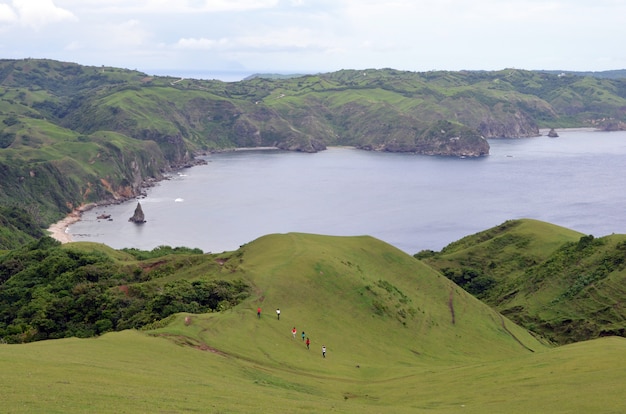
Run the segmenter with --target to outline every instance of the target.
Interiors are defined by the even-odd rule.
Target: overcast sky
[[[626,68],[626,0],[268,0],[0,0],[0,59],[47,58],[89,65],[102,65],[141,70],[150,74],[179,74],[190,71],[207,74],[231,71],[251,74],[256,72],[313,73],[346,69],[391,68],[414,71],[445,70],[496,70],[505,68],[595,71]]]

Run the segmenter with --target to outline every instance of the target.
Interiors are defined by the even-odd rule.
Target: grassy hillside
[[[317,152],[331,145],[351,145],[362,149],[452,156],[477,157],[489,154],[487,138],[536,136],[540,127],[590,126],[606,129],[624,129],[626,125],[626,78],[610,79],[508,69],[494,72],[469,71],[420,73],[392,70],[344,70],[332,73],[273,79],[257,77],[239,82],[226,82],[149,76],[140,72],[118,68],[85,66],[50,60],[0,60],[0,204],[6,204],[11,200],[39,213],[36,218],[44,228],[78,206],[109,199],[121,199],[141,193],[141,187],[172,169],[192,165],[198,152],[237,147],[275,146],[285,150]]]
[[[0,387],[3,391],[3,408],[9,412],[235,412],[324,412],[367,413],[388,412],[473,413],[496,412],[619,412],[625,408],[622,396],[626,375],[626,344],[622,338],[608,338],[557,348],[547,347],[425,265],[393,247],[369,237],[334,237],[292,233],[266,236],[212,259],[215,269],[200,261],[181,268],[187,279],[209,272],[220,277],[243,279],[253,287],[251,296],[235,307],[218,313],[193,314],[183,313],[145,331],[124,331],[90,339],[63,339],[19,345],[0,345]],[[304,330],[313,343],[308,351],[299,334]],[[321,356],[322,343],[328,347],[326,359]],[[255,313],[258,305],[264,309],[259,319]],[[282,310],[279,321],[274,313],[276,306]],[[294,326],[299,330],[295,340],[290,332]],[[175,273],[163,277],[172,282]]]
[[[0,251],[5,250],[13,249],[25,244],[31,242],[44,235],[37,222],[33,219],[33,215],[29,214],[26,210],[17,206],[0,206]]]
[[[558,343],[564,343],[608,335],[624,335],[624,322],[626,318],[626,311],[622,305],[625,292],[622,287],[626,279],[626,235],[614,235],[596,238],[546,223],[530,220],[514,220],[451,244],[438,253],[424,252],[416,256],[435,268],[485,302],[527,328]]]
[[[273,367],[227,354],[177,344],[168,339],[134,331],[126,331],[91,339],[67,339],[20,345],[2,345],[0,360],[3,371],[0,381],[3,391],[3,410],[12,413],[72,413],[91,412],[108,413],[135,412],[285,413],[335,412],[342,413],[432,413],[443,414],[463,412],[481,414],[487,412],[526,413],[535,412],[568,413],[576,412],[617,413],[626,409],[623,396],[626,373],[626,344],[624,338],[607,338],[565,346],[547,351],[494,361],[408,368],[399,364],[387,365],[382,373],[365,372],[354,366],[350,372],[342,370],[332,353],[325,358],[294,346],[291,350],[297,357],[298,366]]]
[[[318,354],[321,345],[325,343],[334,354],[345,358],[345,369],[349,370],[359,363],[367,370],[365,361],[375,359],[381,361],[381,368],[390,359],[412,365],[428,362],[447,363],[456,359],[481,359],[528,352],[543,347],[533,337],[501,317],[440,275],[399,250],[370,237],[336,237],[299,234],[265,236],[241,248],[227,263],[234,275],[240,275],[253,287],[254,293],[250,299],[224,315],[205,315],[208,324],[197,338],[215,349],[272,364],[271,353],[279,337],[289,337],[293,326],[306,332]],[[249,321],[240,326],[259,306],[266,310],[261,322],[269,331],[260,336],[258,321]],[[372,341],[372,332],[395,332]],[[275,320],[274,311],[277,307],[282,310],[280,321]],[[251,348],[250,341],[257,343]]]

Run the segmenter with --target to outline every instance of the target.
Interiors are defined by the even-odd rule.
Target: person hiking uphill
[[[303,342],[305,339],[305,333],[306,332],[302,331],[301,335]]]
[[[280,320],[280,314],[281,312],[279,308],[276,309],[277,319]]]
[[[322,347],[322,352],[323,358],[325,358],[326,352],[326,348],[324,344]]]
[[[294,327],[293,326],[292,333],[292,338],[295,339],[297,333],[297,329]]]
[[[305,344],[306,342],[306,345],[307,349],[310,350],[310,340],[307,336],[306,340]]]
[[[258,307],[257,312],[257,316],[260,320],[261,312],[261,307]]]

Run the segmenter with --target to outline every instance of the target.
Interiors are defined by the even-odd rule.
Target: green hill
[[[3,391],[3,409],[9,412],[252,412],[412,412],[450,413],[457,412],[618,412],[624,409],[622,385],[626,376],[626,348],[623,338],[608,338],[557,348],[549,348],[427,266],[395,248],[370,237],[336,237],[293,233],[265,236],[220,256],[200,255],[191,263],[187,254],[179,257],[188,264],[173,273],[154,273],[151,281],[158,284],[208,276],[243,281],[251,286],[251,295],[239,304],[224,311],[199,314],[181,313],[146,330],[111,333],[92,339],[62,339],[18,345],[0,345],[0,387]],[[299,334],[304,330],[313,343],[308,351]],[[164,267],[168,255],[151,261]],[[117,260],[130,261],[128,254],[117,253]],[[321,356],[321,344],[328,346],[326,359]],[[79,248],[95,248],[93,244],[74,243]],[[279,321],[274,311],[278,306],[282,311]],[[293,339],[290,332],[295,325],[298,335]],[[264,310],[257,319],[257,306]]]
[[[212,314],[204,316],[209,324],[197,339],[216,349],[255,360],[264,360],[280,338],[289,336],[294,325],[300,332],[304,330],[313,342],[316,352],[325,343],[334,355],[341,356],[348,371],[358,364],[366,371],[370,360],[379,360],[382,367],[388,360],[413,365],[428,362],[447,363],[456,359],[467,360],[509,356],[544,348],[536,340],[431,269],[399,250],[370,237],[333,237],[290,233],[286,235],[268,235],[244,246],[229,261],[233,274],[240,275],[252,286],[255,293],[252,297],[225,315]],[[244,325],[239,324],[253,314],[258,305],[266,310],[261,322],[270,331],[260,335],[258,321],[251,320]],[[371,340],[372,332],[390,331],[388,336]],[[277,307],[282,310],[280,321],[275,320],[274,311]],[[288,354],[290,345],[276,350]],[[288,357],[280,365],[289,363]],[[265,363],[273,363],[270,357]]]
[[[37,213],[43,228],[79,206],[105,200],[119,200],[141,194],[143,187],[175,168],[193,165],[198,153],[240,147],[277,147],[285,150],[317,152],[331,145],[347,145],[370,150],[471,157],[488,155],[490,149],[486,138],[537,136],[541,127],[595,127],[601,129],[624,129],[626,122],[626,80],[509,69],[491,72],[475,71],[421,73],[392,70],[351,70],[276,79],[259,77],[237,82],[160,77],[120,68],[87,66],[44,59],[0,60],[0,205],[13,201]]]
[[[623,288],[626,276],[626,235],[614,235],[596,238],[553,225],[532,220],[515,220],[465,238],[446,247],[439,253],[423,252],[415,256],[439,270],[445,275],[496,309],[532,331],[561,344],[608,335],[624,335],[626,311],[622,305],[625,292]]]

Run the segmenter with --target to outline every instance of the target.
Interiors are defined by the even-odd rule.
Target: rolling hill
[[[548,346],[455,285],[436,271],[395,248],[370,237],[341,237],[293,233],[268,235],[219,256],[203,255],[182,267],[176,273],[161,272],[163,281],[154,275],[152,283],[207,277],[244,281],[251,286],[251,295],[234,307],[218,312],[198,314],[180,313],[141,331],[127,330],[89,339],[68,338],[17,345],[0,345],[0,388],[5,412],[250,412],[282,413],[287,412],[401,413],[568,412],[619,412],[625,408],[622,396],[626,386],[626,341],[622,338],[606,338],[555,348]],[[309,351],[298,335],[294,340],[289,331],[295,326],[313,341]],[[77,249],[94,249],[94,244],[73,243]],[[325,359],[320,353],[321,344],[329,348]],[[154,262],[166,267],[167,255]],[[128,255],[117,253],[118,260],[129,261]],[[264,309],[259,319],[255,311],[260,305]],[[282,311],[279,321],[274,311],[278,306]]]
[[[352,70],[279,79],[257,77],[234,83],[148,76],[136,71],[45,60],[0,60],[0,376],[0,398],[4,412],[266,412],[434,413],[623,412],[626,371],[624,290],[626,235],[595,238],[534,220],[515,220],[458,241],[438,252],[424,251],[413,257],[370,237],[335,237],[297,233],[266,235],[231,252],[214,255],[183,248],[161,247],[150,252],[118,251],[94,243],[59,244],[42,234],[42,228],[83,204],[131,198],[172,170],[194,164],[194,153],[239,147],[274,146],[287,150],[314,152],[331,145],[351,145],[362,149],[459,156],[482,156],[489,152],[485,138],[533,136],[540,127],[589,126],[608,130],[625,128],[626,80],[619,78],[514,70],[411,73],[393,70]],[[299,335],[303,330],[312,343],[308,350]],[[280,321],[273,310],[282,309]]]
[[[626,276],[626,236],[616,234],[594,239],[593,235],[585,235],[547,223],[527,219],[507,221],[501,225],[464,238],[447,246],[440,253],[426,252],[416,255],[485,302],[523,326],[559,344],[610,335],[624,336],[626,325],[626,310],[622,305],[625,292],[623,288]]]

